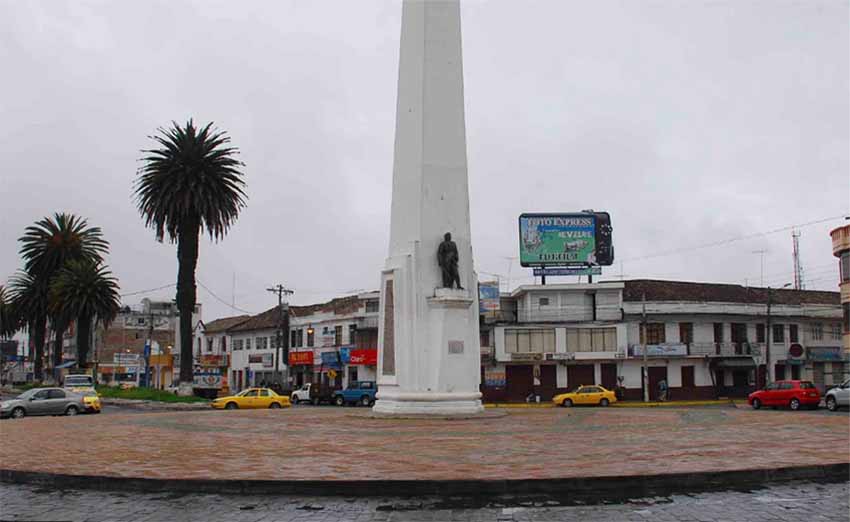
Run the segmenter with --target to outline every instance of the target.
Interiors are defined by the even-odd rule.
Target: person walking
[[[663,402],[667,400],[668,385],[666,379],[662,378],[658,384],[658,389],[659,401]]]

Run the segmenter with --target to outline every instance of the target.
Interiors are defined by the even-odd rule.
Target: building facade
[[[822,389],[841,381],[850,368],[846,357],[834,357],[841,331],[838,293],[753,288],[731,285],[645,280],[583,284],[521,286],[500,300],[501,310],[482,314],[482,391],[487,401],[516,401],[539,395],[543,400],[583,384],[597,384],[620,391],[626,399],[642,399],[646,374],[650,399],[657,397],[659,381],[666,381],[673,399],[712,398],[726,396],[743,396],[770,380],[795,377],[811,380]],[[771,299],[770,328],[767,319],[768,291]]]
[[[839,260],[840,290],[842,313],[842,328],[843,340],[842,345],[845,355],[850,353],[850,224],[831,230],[832,245],[833,253]]]

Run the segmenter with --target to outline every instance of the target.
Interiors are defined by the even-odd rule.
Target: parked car
[[[325,385],[318,383],[305,383],[302,387],[291,393],[291,400],[293,404],[297,404],[309,402],[315,405],[322,403],[333,403],[335,394],[340,389],[333,386]]]
[[[211,406],[216,409],[240,409],[283,408],[291,406],[290,399],[285,396],[279,395],[269,388],[249,388],[233,396],[228,396],[215,399],[211,402]]]
[[[343,406],[346,404],[359,404],[365,406],[370,406],[374,404],[377,387],[375,381],[360,381],[356,382],[352,382],[349,387],[344,390],[338,390],[334,393],[333,402],[338,406]]]
[[[570,407],[574,405],[594,405],[605,406],[617,402],[615,392],[598,385],[583,385],[568,393],[559,394],[553,397],[552,402],[563,407]]]
[[[835,411],[840,407],[846,407],[850,406],[850,379],[847,379],[841,384],[828,390],[825,395],[826,407],[831,411]]]
[[[82,396],[61,388],[33,388],[10,400],[0,402],[0,418],[6,418],[10,417],[16,419],[27,416],[44,415],[75,415],[87,410]]]
[[[814,409],[818,407],[822,395],[811,381],[789,380],[781,380],[767,385],[764,389],[751,393],[748,397],[748,403],[756,410],[763,406],[780,407],[788,406],[793,410],[798,410],[804,406]]]

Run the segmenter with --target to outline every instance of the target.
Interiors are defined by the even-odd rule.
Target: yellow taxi
[[[279,395],[269,388],[249,388],[235,395],[217,398],[211,402],[211,406],[216,409],[236,409],[283,408],[291,406],[289,397]]]
[[[92,390],[86,390],[78,392],[83,398],[83,402],[87,413],[101,413],[101,407],[102,407],[100,398],[96,391]]]
[[[552,401],[557,405],[565,407],[570,407],[574,405],[592,405],[607,406],[612,403],[618,402],[614,392],[606,389],[598,385],[581,385],[571,392],[557,395],[553,397]]]

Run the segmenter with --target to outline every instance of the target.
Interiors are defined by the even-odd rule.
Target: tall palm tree
[[[230,139],[225,132],[213,128],[211,123],[199,128],[190,120],[182,127],[174,121],[169,129],[158,129],[158,135],[150,137],[160,147],[143,151],[142,163],[133,187],[138,208],[148,227],[154,228],[158,242],[166,237],[177,244],[178,273],[176,302],[180,316],[180,383],[191,383],[193,378],[192,336],[193,332],[191,321],[197,298],[195,278],[200,233],[204,230],[216,241],[224,237],[245,204],[243,163],[237,159],[238,149],[229,145]]]
[[[25,233],[19,240],[22,244],[20,254],[24,261],[24,267],[27,273],[40,280],[47,288],[55,275],[70,260],[85,260],[95,263],[101,263],[104,255],[108,252],[108,242],[103,239],[101,229],[97,227],[89,227],[86,220],[72,214],[64,213],[56,213],[52,218],[46,217],[25,229]],[[67,326],[62,314],[50,313],[51,326],[55,335],[53,365],[58,366],[62,361],[62,337]],[[47,295],[45,291],[43,307],[47,309]]]
[[[30,337],[35,349],[34,359],[34,375],[36,381],[41,381],[43,377],[43,363],[47,314],[47,286],[44,281],[36,278],[25,272],[19,272],[10,281],[10,290],[12,306],[14,313],[19,319],[22,325],[27,325]]]
[[[0,287],[0,339],[7,339],[13,336],[19,327],[19,321],[11,300],[11,295],[2,284]]]
[[[76,319],[77,365],[82,367],[86,363],[90,349],[91,331],[93,324],[102,323],[106,327],[117,315],[120,305],[117,281],[105,267],[85,260],[71,260],[56,275],[51,283],[49,291],[49,309],[53,315],[62,316],[66,323]]]

